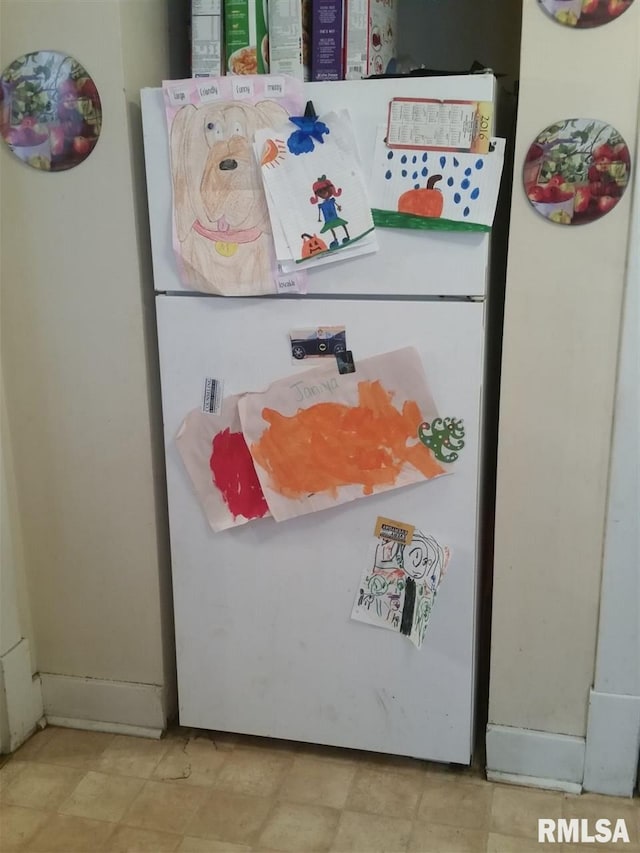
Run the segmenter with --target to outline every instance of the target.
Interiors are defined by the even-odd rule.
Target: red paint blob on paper
[[[248,519],[261,518],[267,514],[268,507],[254,468],[253,462],[242,432],[232,432],[228,428],[214,436],[212,443],[212,453],[210,459],[210,466],[214,483],[221,493],[234,519],[241,515]]]

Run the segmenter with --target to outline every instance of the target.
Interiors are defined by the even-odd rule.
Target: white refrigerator
[[[180,723],[188,726],[340,746],[463,764],[471,762],[476,684],[479,565],[478,538],[484,335],[490,234],[377,229],[379,252],[341,263],[340,277],[332,274],[330,265],[310,272],[307,295],[232,299],[192,293],[182,287],[172,248],[169,149],[161,88],[141,92],[161,375],[174,599]],[[184,416],[201,401],[204,376],[222,377],[225,395],[263,389],[274,380],[308,369],[308,363],[293,364],[286,342],[292,329],[344,324],[354,361],[411,345],[418,350],[439,413],[464,418],[466,445],[452,475],[376,495],[278,523],[268,517],[217,534],[211,531],[178,453],[175,438]],[[451,548],[452,556],[420,651],[400,635],[352,620],[350,616],[377,516],[400,520],[432,533]],[[483,75],[306,84],[305,94],[319,114],[345,107],[351,112],[365,173],[373,155],[376,127],[385,122],[389,101],[397,96],[494,101],[495,78]]]

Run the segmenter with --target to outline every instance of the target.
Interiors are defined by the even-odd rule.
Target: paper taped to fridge
[[[280,290],[277,285],[279,275],[264,191],[252,148],[256,130],[285,122],[291,112],[298,112],[303,104],[302,83],[286,77],[255,76],[211,78],[166,82],[163,86],[169,134],[173,201],[172,210],[173,244],[184,285],[192,290],[230,296],[271,294]]]
[[[391,149],[386,145],[385,128],[381,126],[378,130],[370,187],[373,216],[376,226],[435,230],[490,231],[494,219],[504,161],[505,139],[492,139],[490,151],[485,154],[431,151],[418,148]]]
[[[442,545],[432,536],[401,522],[390,522],[386,519],[387,525],[399,530],[410,528],[413,534],[404,541],[396,536],[389,536],[382,525],[376,526],[376,537],[370,547],[351,615],[353,619],[400,633],[408,637],[417,648],[421,648],[438,589],[446,571],[450,557],[450,548]]]
[[[242,433],[238,411],[238,395],[224,398],[220,415],[215,417],[200,410],[190,411],[181,425],[176,438],[176,445],[207,519],[212,529],[218,532],[270,514],[252,460]]]
[[[419,424],[437,417],[437,412],[418,353],[413,347],[403,349],[358,361],[356,373],[339,374],[334,362],[272,383],[263,393],[247,393],[238,401],[242,428],[271,513],[277,521],[328,508],[362,497],[441,476],[448,472],[418,438]]]
[[[255,150],[260,162],[278,260],[285,271],[301,266],[316,266],[375,251],[378,247],[367,193],[349,113],[345,110],[320,117],[294,116],[289,123],[257,131]]]

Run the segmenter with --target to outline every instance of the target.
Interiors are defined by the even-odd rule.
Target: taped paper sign
[[[273,383],[264,393],[247,393],[239,401],[240,421],[269,509],[277,521],[338,505],[362,497],[441,476],[448,472],[418,438],[419,425],[438,417],[418,352],[410,347],[358,361],[356,373],[339,375],[335,365],[326,364]]]
[[[388,148],[385,139],[385,127],[379,127],[377,137],[370,188],[374,222],[377,226],[435,230],[490,231],[494,218],[504,161],[505,139],[491,139],[491,151],[486,154],[432,151],[427,151],[418,147],[395,150]]]
[[[252,148],[256,130],[286,121],[291,112],[298,113],[303,105],[302,84],[290,77],[259,76],[202,78],[163,83],[169,135],[173,195],[172,216],[174,249],[185,286],[198,291],[233,296],[242,296],[281,292],[280,279],[286,282],[285,291],[304,291],[304,278],[295,281],[295,287],[290,287],[291,275],[283,276],[276,263],[273,240],[262,182]]]
[[[252,462],[241,428],[238,410],[238,395],[224,398],[220,415],[213,416],[200,410],[192,410],[184,420],[176,437],[177,448],[211,528],[218,532],[270,514]]]
[[[409,637],[417,648],[421,648],[438,589],[445,573],[450,557],[450,549],[440,544],[434,537],[401,522],[395,522],[388,519],[378,519],[375,539],[371,545],[351,615],[353,619],[391,630]]]

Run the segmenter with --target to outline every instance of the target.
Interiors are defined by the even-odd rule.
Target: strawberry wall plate
[[[48,171],[60,171],[74,167],[87,158],[95,146],[101,130],[102,116],[101,102],[95,83],[80,63],[65,54],[53,51],[38,51],[26,54],[10,64],[0,78],[0,132],[14,154],[24,162],[35,168]]]
[[[523,169],[523,183],[528,199],[535,210],[551,222],[566,225],[586,224],[602,217],[617,205],[625,191],[630,179],[630,152],[625,141],[615,128],[601,121],[591,119],[573,118],[557,122],[544,129],[528,149]]]
[[[540,7],[559,23],[574,28],[588,28],[597,27],[615,20],[631,6],[634,0],[538,0]]]

